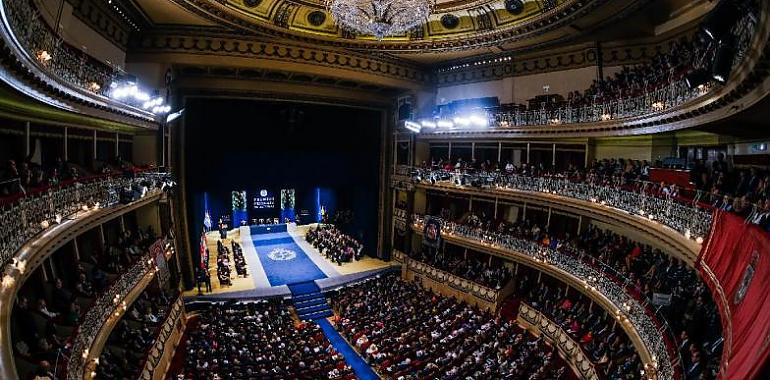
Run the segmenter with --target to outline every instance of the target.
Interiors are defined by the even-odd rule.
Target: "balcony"
[[[94,59],[79,49],[67,44],[58,36],[41,16],[31,0],[3,0],[0,4],[0,15],[2,22],[0,29],[0,44],[4,45],[8,56],[0,70],[4,81],[14,89],[49,106],[65,111],[79,113],[129,125],[155,129],[156,119],[154,114],[138,107],[111,99],[106,95],[110,85],[121,72]]]
[[[20,290],[28,278],[57,250],[76,236],[128,212],[159,200],[165,194],[161,188],[167,177],[152,173],[145,173],[130,177],[103,177],[84,179],[24,196],[9,203],[2,211],[2,263],[4,267],[0,299],[0,330],[4,334],[2,347],[0,351],[0,377],[10,379],[18,378],[11,339],[11,314]],[[74,346],[79,349],[78,354],[86,353],[87,359],[94,334],[104,324],[99,321],[114,314],[131,293],[142,279],[153,273],[151,263],[140,259],[114,281],[89,307],[75,334]],[[78,371],[77,359],[71,365]]]
[[[632,190],[619,184],[606,184],[583,182],[574,182],[562,176],[533,177],[495,172],[481,172],[473,173],[413,168],[411,172],[412,182],[420,188],[523,200],[553,205],[603,218],[621,225],[626,225],[642,231],[647,231],[690,264],[694,264],[703,242],[710,230],[712,215],[711,211],[691,200],[660,197]]]
[[[650,301],[633,294],[626,288],[629,282],[606,265],[593,266],[564,250],[553,250],[528,240],[517,239],[510,236],[493,233],[485,233],[446,221],[442,226],[441,235],[448,242],[513,260],[549,274],[569,284],[587,295],[612,314],[634,343],[645,366],[651,371],[656,372],[659,379],[673,379],[680,361],[676,350],[667,342],[674,342],[674,335],[670,330],[665,320],[657,315]],[[417,233],[422,233],[424,226],[424,218],[416,214],[412,228]]]

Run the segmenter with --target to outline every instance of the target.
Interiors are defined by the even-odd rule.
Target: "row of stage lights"
[[[160,96],[153,96],[139,88],[135,82],[130,80],[123,81],[115,81],[110,84],[110,97],[121,101],[140,105],[142,109],[149,111],[156,115],[170,113],[171,107],[164,104],[164,98]]]
[[[419,122],[411,121],[407,121],[403,124],[405,128],[415,133],[420,133],[423,128],[432,129],[440,128],[447,129],[451,129],[457,127],[489,127],[489,120],[485,115],[473,114],[466,116],[457,116],[451,119],[441,119],[437,118],[420,120]]]

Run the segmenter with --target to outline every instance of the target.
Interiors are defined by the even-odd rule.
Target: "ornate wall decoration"
[[[440,20],[442,26],[447,29],[449,30],[454,29],[459,25],[460,21],[458,17],[453,14],[449,13],[443,15]]]
[[[258,6],[261,4],[262,0],[243,0],[243,4],[248,7],[253,8]]]
[[[326,13],[322,11],[314,11],[310,13],[309,13],[307,17],[309,23],[314,26],[320,26],[325,22],[326,18]]]

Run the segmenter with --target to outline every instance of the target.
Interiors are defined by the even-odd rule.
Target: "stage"
[[[309,284],[323,291],[328,290],[391,270],[399,268],[384,261],[366,256],[362,260],[343,263],[342,267],[327,259],[305,240],[305,235],[308,229],[317,225],[274,224],[276,225],[243,226],[228,232],[228,237],[223,243],[229,247],[231,239],[241,244],[249,275],[245,278],[237,277],[235,268],[231,268],[231,286],[219,284],[216,266],[217,261],[216,252],[217,242],[220,238],[218,230],[207,234],[207,243],[211,256],[209,271],[212,284],[212,292],[199,295],[198,287],[184,293],[185,298],[205,300],[242,299],[253,299],[276,296],[292,296],[292,284],[295,288],[300,284]]]

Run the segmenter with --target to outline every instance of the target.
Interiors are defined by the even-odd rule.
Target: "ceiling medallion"
[[[524,5],[522,0],[505,0],[505,8],[509,13],[514,15],[518,15],[522,13],[524,9]]]
[[[308,22],[312,25],[317,27],[322,25],[325,21],[326,19],[326,15],[324,12],[320,11],[314,11],[310,13],[309,13],[307,17]]]
[[[385,37],[404,33],[424,23],[433,10],[435,4],[435,0],[325,0],[327,8],[337,23],[344,29],[348,29],[360,34],[374,36],[377,40],[381,40]]]
[[[459,24],[460,21],[458,17],[453,14],[446,14],[441,17],[440,21],[442,26],[447,29],[452,29],[456,28]]]

